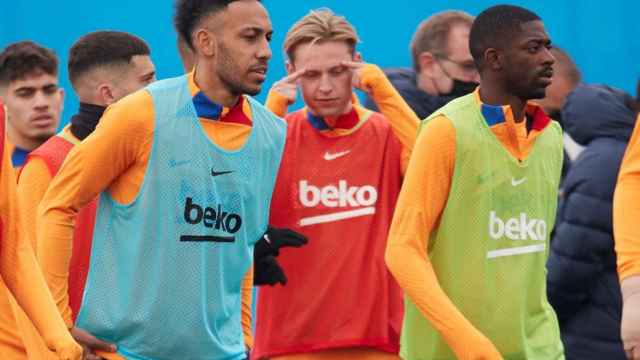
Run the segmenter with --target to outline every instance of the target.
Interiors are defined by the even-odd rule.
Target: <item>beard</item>
[[[242,69],[233,58],[230,51],[224,44],[220,43],[218,47],[218,75],[226,88],[235,96],[246,94],[254,96],[260,93],[262,84],[249,81],[244,77],[247,73],[247,69]]]
[[[546,86],[540,84],[534,79],[524,83],[520,77],[518,77],[508,83],[512,85],[507,89],[510,93],[515,95],[519,98],[525,100],[541,99],[545,98],[546,94]]]

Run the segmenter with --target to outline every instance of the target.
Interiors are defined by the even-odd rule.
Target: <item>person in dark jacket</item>
[[[558,316],[567,359],[593,360],[626,360],[620,337],[621,301],[620,288],[617,275],[612,224],[612,201],[619,168],[636,120],[635,99],[621,91],[605,86],[579,85],[569,96],[562,112],[564,128],[577,143],[586,147],[573,164],[565,180],[557,216],[557,224],[551,247],[548,263],[548,278],[547,285],[548,297]]]
[[[391,68],[383,70],[388,78],[403,98],[420,119],[424,119],[453,99],[470,93],[478,86],[479,76],[469,49],[469,33],[474,17],[464,12],[451,10],[435,14],[422,22],[417,29],[410,45],[413,63],[413,68]],[[371,98],[367,97],[365,101],[365,107],[374,110],[378,110]]]

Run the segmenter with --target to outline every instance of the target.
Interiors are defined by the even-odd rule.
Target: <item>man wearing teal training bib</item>
[[[193,71],[183,76],[156,82],[109,107],[94,132],[70,152],[40,204],[39,218],[47,232],[37,233],[39,250],[48,255],[40,258],[47,281],[67,276],[75,213],[94,197],[99,197],[86,286],[76,322],[67,324],[78,341],[102,358],[138,360],[244,360],[251,345],[250,302],[241,295],[251,290],[254,243],[266,232],[271,197],[285,141],[286,124],[249,96],[259,92],[266,75],[272,29],[266,9],[257,0],[176,0],[175,28],[194,52],[196,60]],[[67,290],[53,287],[54,297],[65,319],[69,318]],[[96,338],[113,346],[96,345]]]
[[[409,360],[490,360],[499,359],[522,360],[558,360],[564,358],[556,316],[546,298],[546,264],[550,233],[555,219],[557,192],[562,162],[562,137],[559,125],[548,118],[541,109],[528,100],[543,98],[553,75],[549,37],[538,15],[520,7],[501,5],[484,10],[474,21],[470,34],[470,49],[481,77],[480,86],[474,93],[455,100],[438,110],[424,122],[410,161],[394,217],[386,252],[387,265],[407,295],[401,343],[401,358]]]

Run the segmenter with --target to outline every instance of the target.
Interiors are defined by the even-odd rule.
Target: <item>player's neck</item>
[[[334,128],[338,126],[341,121],[340,122],[341,119],[355,111],[354,107],[350,102],[345,109],[339,114],[338,115],[326,116],[320,116],[316,114],[315,113],[312,109],[309,109],[312,115],[322,118],[322,119],[329,128]]]
[[[225,86],[220,78],[207,66],[196,66],[194,69],[194,81],[197,87],[212,101],[225,107],[231,108],[238,102],[240,95],[234,94]]]
[[[513,116],[515,122],[520,122],[525,120],[525,113],[526,101],[517,96],[506,91],[497,82],[489,81],[482,81],[480,87],[480,98],[482,103],[495,106],[510,106]]]

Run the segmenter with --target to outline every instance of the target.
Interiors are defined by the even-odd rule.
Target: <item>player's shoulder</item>
[[[271,111],[271,110],[261,103],[252,97],[248,95],[243,95],[244,101],[243,106],[246,107],[242,110],[252,119],[253,122],[257,121],[261,121],[276,128],[285,129],[287,125],[285,120]]]
[[[301,122],[306,120],[307,118],[307,112],[306,108],[302,108],[291,112],[288,112],[284,117],[285,122],[289,125],[293,125]]]
[[[124,97],[115,103],[106,108],[98,126],[100,128],[108,127],[121,128],[125,128],[132,131],[137,130],[153,130],[154,116],[153,99],[149,92],[144,89],[142,89]]]
[[[49,181],[53,176],[53,172],[49,165],[43,157],[35,155],[37,156],[29,156],[27,160],[18,173],[17,178],[18,188],[22,188],[20,185],[26,184],[30,184],[34,181]]]

